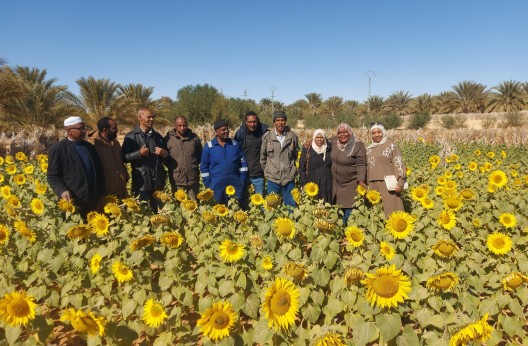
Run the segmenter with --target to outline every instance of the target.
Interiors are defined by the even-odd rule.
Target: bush
[[[409,129],[418,129],[425,128],[427,124],[431,121],[431,115],[427,112],[420,112],[414,114],[410,117],[409,122],[407,125],[408,130]]]
[[[520,112],[516,111],[514,112],[509,112],[504,115],[504,121],[502,122],[502,126],[505,127],[519,127],[523,126],[524,122],[524,118],[522,114]]]
[[[384,116],[383,115],[381,122],[387,130],[392,129],[398,128],[399,127],[403,124],[403,120],[402,117],[396,114],[389,114]]]
[[[481,124],[482,128],[487,129],[495,127],[495,125],[497,121],[496,117],[490,116],[486,116],[485,118],[481,119]]]
[[[465,128],[466,126],[466,118],[462,115],[455,115],[457,116],[450,115],[446,115],[441,118],[441,123],[444,128],[448,129]]]

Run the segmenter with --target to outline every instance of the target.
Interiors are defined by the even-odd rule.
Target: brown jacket
[[[199,167],[203,148],[199,137],[190,130],[187,130],[186,137],[182,137],[174,130],[172,130],[167,133],[164,140],[169,152],[169,157],[167,161],[167,165],[169,168],[169,179],[171,183],[171,186],[191,186],[200,182],[200,174]]]
[[[357,194],[358,181],[366,181],[367,176],[366,155],[366,149],[364,143],[353,138],[349,141],[355,141],[350,143],[344,151],[339,150],[335,139],[331,141],[332,177],[332,186],[334,199],[334,203],[342,208],[352,208],[355,202],[355,198]],[[351,151],[347,155],[347,150]]]
[[[129,176],[123,162],[121,147],[120,143],[115,138],[112,142],[108,143],[101,138],[98,131],[96,130],[88,134],[88,141],[94,145],[98,156],[101,162],[105,184],[104,185],[104,195],[114,195],[120,198],[124,198],[128,196],[127,188],[126,186]]]

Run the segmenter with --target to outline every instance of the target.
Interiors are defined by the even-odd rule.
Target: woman
[[[386,135],[386,131],[383,125],[379,123],[374,123],[370,128],[369,132],[372,142],[367,149],[368,171],[368,180],[369,188],[380,192],[384,211],[386,219],[395,211],[404,211],[403,201],[400,194],[403,190],[406,177],[406,168],[403,162],[400,150]],[[397,183],[392,191],[389,191],[385,178],[387,176],[394,176]]]
[[[356,139],[349,124],[342,123],[337,126],[337,138],[331,141],[332,150],[330,155],[332,163],[331,169],[332,175],[332,196],[335,204],[340,206],[344,212],[343,221],[346,225],[357,195],[357,190],[358,184],[366,188],[366,177],[367,173],[366,160],[366,152],[365,145],[361,141]]]
[[[332,203],[332,180],[331,169],[330,146],[326,139],[324,130],[318,128],[314,133],[312,138],[311,145],[307,147],[305,145],[302,149],[299,164],[300,185],[303,186],[308,182],[312,182],[318,185],[319,189],[317,197],[318,199],[322,199],[328,203]]]

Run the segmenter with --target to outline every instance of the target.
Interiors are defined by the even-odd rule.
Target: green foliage
[[[502,127],[520,127],[524,125],[525,123],[524,115],[517,111],[514,112],[507,112],[504,116],[504,120],[505,121],[501,122]]]
[[[497,118],[493,116],[489,116],[483,116],[481,119],[481,124],[482,128],[487,129],[495,127],[495,126],[497,122]]]
[[[445,115],[441,117],[441,123],[444,128],[448,129],[465,128],[466,126],[466,119],[464,115]]]
[[[174,106],[177,114],[181,114],[187,116],[190,122],[195,123],[213,123],[217,118],[217,116],[222,116],[224,109],[220,106],[218,104],[217,98],[220,97],[220,92],[214,87],[208,84],[202,85],[189,85],[182,88],[178,91]],[[215,113],[213,115],[213,106],[217,101]]]
[[[431,120],[431,116],[428,112],[425,112],[421,113],[414,113],[414,114],[410,116],[407,126],[408,129],[420,129],[426,127],[427,125]]]

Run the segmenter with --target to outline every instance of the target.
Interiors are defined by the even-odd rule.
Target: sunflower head
[[[103,214],[96,213],[94,217],[89,221],[91,226],[92,226],[98,237],[99,236],[104,236],[108,233],[109,225],[109,221],[107,217]]]
[[[248,216],[246,212],[241,210],[239,210],[234,213],[233,217],[236,222],[240,224],[245,224],[248,220]]]
[[[389,218],[386,222],[386,228],[394,237],[398,239],[402,239],[406,237],[410,234],[413,229],[414,220],[412,216],[405,212],[401,211],[396,211],[391,214]]]
[[[60,199],[58,202],[58,206],[59,210],[64,211],[62,212],[67,212],[71,213],[75,212],[75,207],[71,201],[68,201],[64,199]]]
[[[180,202],[184,202],[183,201],[188,199],[188,196],[185,190],[181,189],[179,189],[174,193],[174,197]]]
[[[83,224],[79,224],[81,225],[75,225],[71,227],[70,228],[67,232],[67,234],[68,238],[73,239],[82,239],[87,237],[92,233],[93,229],[89,225]]]
[[[416,201],[420,201],[427,197],[428,195],[428,191],[421,187],[416,187],[412,189],[411,190],[411,198]]]
[[[257,249],[261,249],[265,244],[265,242],[263,238],[259,235],[258,234],[254,234],[250,237],[250,241],[251,245]]]
[[[364,233],[362,230],[355,226],[348,226],[345,230],[345,236],[349,244],[353,246],[354,247],[359,247],[364,244],[363,243],[365,238]]]
[[[39,198],[33,198],[31,202],[30,201],[30,205],[32,212],[36,215],[42,215],[44,211],[44,205],[43,201]]]
[[[107,322],[103,317],[97,317],[93,312],[89,311],[85,312],[81,310],[77,310],[70,308],[71,309],[64,310],[61,315],[61,321],[69,321],[74,329],[79,332],[89,334],[87,335],[93,336],[97,335],[104,336],[104,327]]]
[[[450,196],[452,197],[449,197],[444,200],[444,204],[445,208],[450,210],[455,211],[459,210],[463,205],[463,201],[459,198],[454,196]]]
[[[240,260],[245,254],[245,246],[242,244],[234,242],[226,238],[219,246],[220,256],[223,261],[231,263]]]
[[[317,339],[313,345],[314,346],[325,346],[330,345],[341,346],[345,346],[346,344],[344,343],[340,334],[329,332]]]
[[[159,327],[164,321],[168,316],[165,311],[162,305],[158,302],[151,298],[144,304],[143,309],[143,320],[146,325],[150,327]]]
[[[122,216],[122,212],[118,204],[110,202],[111,203],[107,203],[104,207],[104,212],[107,214],[113,215],[114,217],[119,218]]]
[[[168,223],[169,219],[169,218],[167,215],[163,214],[155,214],[157,215],[152,215],[150,218],[150,222],[155,226],[163,225]]]
[[[378,191],[369,189],[366,194],[366,197],[369,202],[374,205],[379,204],[381,201],[381,195]]]
[[[20,186],[25,184],[27,180],[25,175],[23,174],[16,174],[13,178],[13,180],[16,184]]]
[[[273,226],[278,237],[284,239],[292,239],[294,236],[296,231],[292,220],[286,217],[280,217],[276,219],[275,218],[274,224]]]
[[[191,199],[188,199],[181,202],[181,205],[184,210],[192,212],[196,210],[198,206],[196,202],[197,201],[195,201]]]
[[[202,212],[202,216],[203,220],[207,223],[214,223],[216,220],[216,214],[211,211],[207,211],[207,210]]]
[[[291,194],[294,200],[297,204],[300,204],[301,200],[301,193],[298,188],[294,188],[291,190]]]
[[[130,247],[131,251],[135,251],[143,248],[151,244],[156,240],[154,236],[150,235],[145,235],[133,241],[130,245]]]
[[[355,285],[359,284],[361,280],[363,280],[365,276],[365,272],[361,269],[357,267],[349,267],[345,272],[344,277],[343,277],[347,286]]]
[[[217,215],[224,217],[228,215],[229,209],[223,204],[216,204],[213,208]]]
[[[266,203],[267,207],[272,208],[276,208],[280,205],[281,201],[281,197],[278,194],[274,193],[269,193],[265,198]]]
[[[15,158],[19,161],[28,162],[28,158],[26,154],[23,152],[20,151],[15,154]]]
[[[430,290],[436,292],[442,291],[444,292],[451,291],[458,284],[459,280],[458,276],[454,273],[450,272],[447,272],[442,274],[432,276],[432,277],[427,280],[426,287]]]
[[[130,198],[125,198],[123,201],[123,203],[129,211],[138,212],[140,211],[140,207],[138,202],[134,198],[128,197]]]
[[[274,282],[268,288],[265,292],[262,307],[264,313],[268,321],[268,327],[272,328],[276,331],[286,330],[295,323],[296,316],[298,312],[300,293],[292,282],[283,278],[276,278]]]
[[[238,318],[238,317],[231,304],[225,300],[214,304],[210,309],[208,309],[202,314],[197,322],[197,326],[199,326],[201,333],[213,341],[217,341],[229,336],[230,330],[234,325]]]
[[[393,265],[389,267],[385,266],[378,269],[374,274],[368,273],[365,275],[368,277],[361,281],[366,287],[365,297],[372,307],[375,305],[382,308],[389,307],[396,307],[408,297],[407,293],[411,291],[411,280],[400,271],[402,270],[396,270],[395,265]]]
[[[330,212],[325,208],[321,206],[314,209],[313,214],[316,218],[326,219],[330,214]]]
[[[273,258],[269,255],[262,258],[261,265],[263,269],[267,270],[271,270],[273,267]]]
[[[443,258],[452,258],[458,252],[459,248],[457,244],[449,240],[438,240],[436,244],[432,246],[432,248],[437,255]]]
[[[0,245],[2,245],[6,243],[8,239],[10,233],[8,228],[4,225],[0,225]]]
[[[380,252],[385,259],[390,261],[391,260],[395,257],[396,252],[395,250],[389,243],[382,241],[380,244]]]
[[[317,196],[319,192],[319,188],[317,184],[313,182],[308,182],[306,185],[305,183],[304,190],[307,196],[313,197]]]
[[[478,164],[476,162],[472,161],[468,164],[468,168],[470,171],[474,171],[478,168]]]
[[[447,230],[450,230],[455,227],[456,223],[456,219],[455,215],[453,211],[449,209],[444,209],[440,214],[438,218],[438,222],[440,226]]]
[[[433,208],[435,204],[433,200],[427,197],[421,200],[421,202],[422,206],[426,209],[431,209]]]
[[[506,291],[513,291],[523,284],[528,282],[528,276],[523,274],[524,273],[517,272],[513,272],[502,279],[503,289]]]
[[[465,189],[460,190],[460,195],[464,201],[472,200],[476,198],[476,194],[472,189],[468,188],[463,188]]]
[[[258,194],[252,194],[250,198],[252,204],[255,205],[261,205],[265,203],[265,201],[262,195],[257,193]]]
[[[197,199],[204,202],[207,202],[213,198],[214,194],[213,190],[208,188],[202,191],[197,195]]]
[[[231,185],[228,185],[225,190],[225,192],[228,196],[232,196],[236,193],[236,189]]]
[[[101,259],[102,261],[102,256],[98,253],[97,253],[93,255],[90,261],[90,267],[92,274],[93,274],[97,273],[100,267]]]
[[[512,246],[512,242],[510,237],[500,232],[496,232],[491,234],[487,237],[487,246],[490,251],[496,255],[503,255],[507,253],[511,250]]]
[[[358,194],[362,196],[365,196],[366,192],[367,194],[367,189],[361,185],[358,184],[357,189]]]
[[[500,188],[506,185],[508,181],[508,179],[505,173],[501,170],[497,170],[493,172],[492,172],[489,177],[489,183],[497,188]]]
[[[34,302],[34,297],[26,294],[24,290],[20,292],[14,292],[6,293],[0,300],[0,320],[5,324],[13,327],[21,325],[26,325],[35,318],[35,309],[36,305]]]
[[[502,213],[499,218],[500,223],[506,228],[512,228],[516,226],[517,224],[517,220],[515,215],[511,213]]]
[[[314,227],[318,229],[320,231],[326,232],[332,230],[334,226],[334,224],[325,220],[326,219],[316,219],[314,222]]]
[[[117,282],[121,283],[127,282],[133,279],[133,273],[131,269],[123,263],[119,261],[115,261],[112,265],[112,273],[113,271],[115,278],[119,281]]]
[[[305,279],[307,275],[307,272],[303,265],[298,263],[293,262],[289,262],[285,264],[284,268],[284,272],[293,279],[298,282],[299,282]]]
[[[491,336],[493,329],[487,322],[488,314],[485,314],[481,320],[471,323],[457,331],[451,338],[448,345],[459,346],[466,345],[474,341],[482,343],[486,342]]]
[[[166,232],[162,234],[160,239],[161,243],[171,248],[177,248],[181,246],[184,240],[182,235],[178,232],[174,231],[172,232]]]

